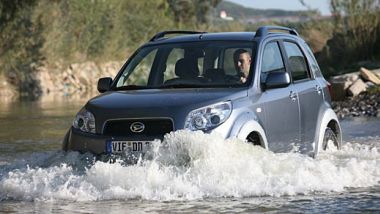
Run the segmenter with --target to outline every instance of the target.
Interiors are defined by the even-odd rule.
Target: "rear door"
[[[265,120],[263,125],[267,136],[269,149],[276,152],[286,152],[291,150],[294,144],[298,144],[299,140],[300,127],[299,120],[299,109],[297,95],[293,85],[291,83],[288,87],[272,89],[268,89],[263,91],[259,102],[264,104]],[[273,72],[287,72],[279,44],[279,41],[271,41],[264,46],[261,62],[261,69],[260,82],[265,82],[267,75]]]
[[[305,152],[310,151],[315,134],[318,117],[319,109],[323,100],[322,88],[319,85],[310,71],[310,68],[304,53],[298,44],[294,41],[287,40],[283,42],[283,48],[285,52],[288,70],[290,71],[294,87],[297,92],[299,101],[300,109],[300,124],[301,138],[300,151]]]

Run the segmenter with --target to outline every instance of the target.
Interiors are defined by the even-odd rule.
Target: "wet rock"
[[[82,63],[79,63],[71,64],[67,71],[70,75],[69,74],[69,79],[74,89],[74,90],[79,91],[91,92],[94,87],[96,87],[96,83],[94,86],[94,79],[98,76],[99,70],[98,66],[93,62],[86,62]]]
[[[7,79],[3,73],[0,73],[0,102],[8,102],[12,100],[14,100],[15,94],[17,94],[16,90],[7,80]]]
[[[354,97],[365,91],[366,91],[367,87],[367,86],[361,79],[357,79],[348,89],[348,94],[354,96]]]
[[[99,78],[104,77],[115,77],[117,73],[122,66],[124,62],[115,61],[111,62],[103,63],[98,65],[94,62],[74,63],[65,68],[60,65],[53,67],[40,67],[37,76],[41,83],[41,88],[44,95],[51,94],[58,94],[66,96],[71,95],[69,96],[80,94],[97,94],[97,82]]]
[[[331,84],[332,94],[332,99],[336,101],[339,101],[344,100],[344,99],[347,95],[345,87],[346,87],[346,83],[344,82],[336,82]]]
[[[335,100],[343,100],[347,95],[347,90],[355,81],[359,79],[359,72],[355,72],[355,73],[346,74],[333,77],[330,78],[329,81],[331,85],[332,89],[332,99]]]
[[[367,69],[362,67],[360,70],[360,74],[365,80],[375,83],[376,85],[380,85],[380,77],[379,77],[373,72]]]
[[[339,83],[344,83],[344,88],[345,90],[349,88],[355,81],[359,79],[359,72],[353,72],[355,73],[351,73],[337,76],[331,77],[329,82],[332,84]]]
[[[379,78],[380,76],[380,69],[373,69],[375,70],[370,70],[377,75]]]

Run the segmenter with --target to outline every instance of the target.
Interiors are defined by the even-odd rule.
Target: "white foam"
[[[179,131],[166,136],[164,143],[155,142],[151,160],[141,162],[137,165],[127,166],[121,161],[112,164],[98,161],[90,164],[86,161],[87,168],[80,170],[85,166],[77,166],[82,156],[71,152],[66,159],[60,160],[63,164],[57,164],[57,160],[51,160],[51,154],[44,159],[39,157],[40,165],[48,159],[54,164],[47,166],[40,166],[36,164],[30,167],[20,167],[20,163],[7,171],[0,172],[0,200],[14,199],[19,200],[63,200],[84,201],[139,198],[151,200],[189,200],[210,197],[238,197],[261,196],[265,195],[276,196],[302,194],[313,194],[317,192],[344,192],[347,188],[368,187],[378,185],[380,181],[380,156],[378,144],[378,140],[372,144],[356,144],[346,143],[341,151],[327,152],[316,159],[296,153],[290,153],[276,154],[238,140],[224,140],[217,135],[209,135],[198,132]],[[74,159],[78,161],[68,161]]]

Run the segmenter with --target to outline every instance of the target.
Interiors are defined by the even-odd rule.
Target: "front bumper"
[[[63,146],[64,150],[73,151],[77,151],[82,153],[89,152],[97,155],[102,154],[107,154],[106,143],[109,140],[144,141],[152,141],[156,139],[162,140],[164,136],[142,136],[137,139],[126,136],[124,137],[116,137],[108,136],[97,134],[85,133],[77,129],[71,128],[68,133],[66,138],[66,142],[63,142]]]

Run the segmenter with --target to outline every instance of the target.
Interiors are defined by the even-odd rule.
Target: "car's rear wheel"
[[[325,134],[324,135],[322,147],[323,151],[336,150],[340,149],[339,148],[339,144],[337,136],[333,130],[329,127],[328,126],[325,130]]]

